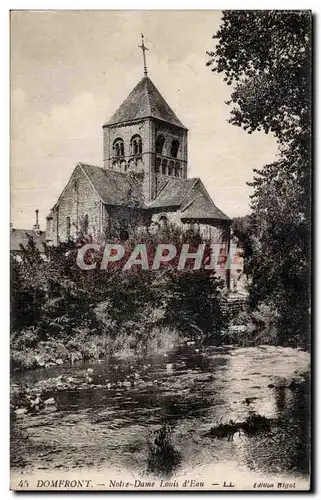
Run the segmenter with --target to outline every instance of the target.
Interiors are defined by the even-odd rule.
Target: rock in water
[[[22,416],[26,414],[28,410],[25,408],[19,408],[15,410],[15,414],[18,416]]]
[[[48,406],[51,405],[55,405],[55,401],[54,398],[50,398],[44,401],[44,405]]]

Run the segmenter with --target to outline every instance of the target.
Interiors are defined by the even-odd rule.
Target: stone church
[[[172,222],[182,225],[191,224],[198,227],[204,236],[214,242],[219,242],[221,234],[230,228],[231,221],[214,203],[200,178],[188,178],[188,131],[162,96],[148,76],[146,68],[143,77],[114,114],[103,126],[103,167],[81,163],[77,164],[69,180],[47,218],[46,239],[48,243],[55,244],[75,237],[81,232],[95,238],[101,234],[108,234],[117,228],[120,238],[126,238],[134,227],[147,228]]]

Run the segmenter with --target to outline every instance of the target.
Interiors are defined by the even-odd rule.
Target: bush
[[[67,350],[59,353],[59,358],[65,360],[74,352],[81,352],[83,359],[100,357],[112,352],[132,353],[133,349],[140,353],[162,351],[177,342],[181,332],[186,336],[194,337],[196,332],[207,337],[215,336],[225,322],[220,307],[219,297],[222,284],[213,271],[185,269],[177,270],[175,261],[157,270],[142,270],[140,266],[134,266],[128,271],[113,267],[101,271],[100,266],[91,271],[81,270],[76,263],[77,250],[85,241],[62,243],[56,247],[45,247],[45,260],[31,242],[21,251],[22,262],[12,261],[12,323],[14,332],[12,346],[14,350],[31,350],[24,361],[15,353],[15,360],[23,365],[30,364],[33,356],[41,356],[41,363],[56,362],[60,342]],[[138,242],[145,243],[152,254],[159,242],[170,242],[179,246],[184,242],[194,246],[200,242],[200,236],[191,230],[187,233],[175,226],[169,226],[155,235],[147,232],[143,235],[133,231],[130,239],[126,241],[127,253],[131,251]],[[45,352],[37,347],[40,342],[56,342]]]
[[[28,369],[35,368],[39,366],[37,362],[34,351],[31,349],[26,350],[20,349],[12,348],[10,353],[11,357],[11,369]]]
[[[143,356],[162,355],[167,353],[171,351],[176,347],[177,347],[182,340],[183,336],[179,332],[179,331],[169,327],[154,327],[144,338],[137,343],[136,347],[136,351],[140,352]]]
[[[158,429],[151,433],[148,440],[149,449],[148,462],[148,467],[147,472],[166,477],[170,476],[179,466],[181,462],[181,455],[179,451],[175,449],[172,443],[172,430],[168,424],[164,424]]]
[[[241,311],[233,320],[231,324],[232,328],[228,331],[227,335],[229,343],[235,343],[243,346],[260,345],[264,344],[277,345],[279,344],[279,323],[280,317],[278,312],[272,303],[261,302],[256,309],[252,310]],[[236,327],[244,327],[241,330]]]
[[[14,348],[23,350],[22,349],[34,347],[39,344],[40,338],[40,334],[39,329],[32,327],[22,329],[20,332],[13,332],[11,336],[11,344]]]

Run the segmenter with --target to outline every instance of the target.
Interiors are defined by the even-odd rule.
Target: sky
[[[77,163],[82,162],[102,166],[102,126],[121,104],[143,75],[142,53],[138,46],[144,32],[147,51],[148,75],[181,121],[189,129],[188,148],[188,177],[201,177],[216,205],[231,218],[249,213],[249,195],[252,189],[245,184],[252,179],[253,168],[260,168],[275,159],[277,148],[274,137],[257,132],[250,135],[240,128],[228,123],[230,107],[224,103],[230,96],[231,87],[226,86],[222,76],[214,73],[205,65],[208,59],[206,51],[214,48],[212,37],[220,25],[221,11],[106,11],[12,11],[11,16],[11,221],[15,228],[31,228],[35,221],[35,210],[38,209],[41,229],[45,230],[45,218],[61,193]]]

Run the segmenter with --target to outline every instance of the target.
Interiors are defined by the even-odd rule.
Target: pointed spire
[[[36,216],[36,222],[34,226],[33,227],[34,231],[38,232],[40,231],[39,220],[39,210],[37,209],[35,210]]]
[[[149,117],[158,119],[170,123],[179,127],[180,128],[185,128],[178,118],[159,92],[148,76],[144,76],[132,91],[114,114],[104,126],[108,126]]]
[[[144,41],[144,36],[145,35],[141,34],[142,42],[142,44],[138,46],[138,47],[142,49],[143,54],[144,72],[144,76],[147,77],[148,75],[146,62],[146,58],[145,51],[148,50],[150,50],[145,46]]]

